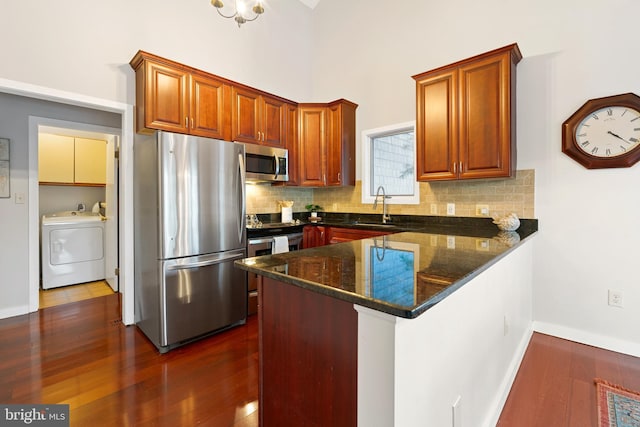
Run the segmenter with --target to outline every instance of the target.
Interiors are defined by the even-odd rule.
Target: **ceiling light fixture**
[[[235,12],[228,16],[221,11],[225,4],[220,0],[211,0],[211,3],[222,17],[227,18],[232,18],[235,20],[239,27],[246,22],[253,21],[257,19],[264,12],[264,8],[262,4],[262,0],[256,0],[255,3],[251,9],[255,15],[255,16],[251,18],[247,17],[248,9],[246,0],[234,0]]]

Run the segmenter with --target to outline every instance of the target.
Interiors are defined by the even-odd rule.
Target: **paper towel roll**
[[[292,222],[292,207],[282,207],[281,216],[281,222],[284,223],[288,223]]]

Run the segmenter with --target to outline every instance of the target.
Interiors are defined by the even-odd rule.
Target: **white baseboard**
[[[6,308],[4,309],[0,309],[0,319],[3,319],[17,316],[27,314],[29,313],[29,306],[27,305],[22,305],[24,306],[19,306]]]
[[[520,366],[534,330],[531,327],[523,336],[516,350],[508,368],[507,373],[498,391],[498,395],[494,406],[491,411],[489,411],[490,416],[487,419],[484,425],[487,426],[496,426],[507,399]]]
[[[562,326],[538,321],[533,321],[533,330],[537,332],[580,343],[604,349],[629,355],[636,357],[640,357],[640,342],[633,342],[607,336],[596,334],[586,331]]]

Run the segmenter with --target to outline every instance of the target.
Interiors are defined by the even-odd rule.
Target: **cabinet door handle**
[[[194,126],[194,120],[192,116],[191,121],[191,127],[193,130]]]
[[[341,174],[342,173],[338,172],[337,177],[338,182],[342,181],[341,180]]]
[[[185,126],[186,128],[190,127],[188,125],[188,118],[189,117],[185,116]]]
[[[453,165],[453,173],[456,174],[457,174],[457,162],[454,162]]]
[[[461,160],[459,163],[459,173],[462,174],[463,170],[463,164]]]

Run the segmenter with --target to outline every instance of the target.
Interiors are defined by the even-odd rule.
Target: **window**
[[[379,186],[383,186],[386,195],[391,197],[386,203],[393,204],[419,204],[419,189],[415,174],[415,122],[409,122],[363,131],[362,136],[362,163],[363,167],[362,180],[362,203],[373,203]]]

